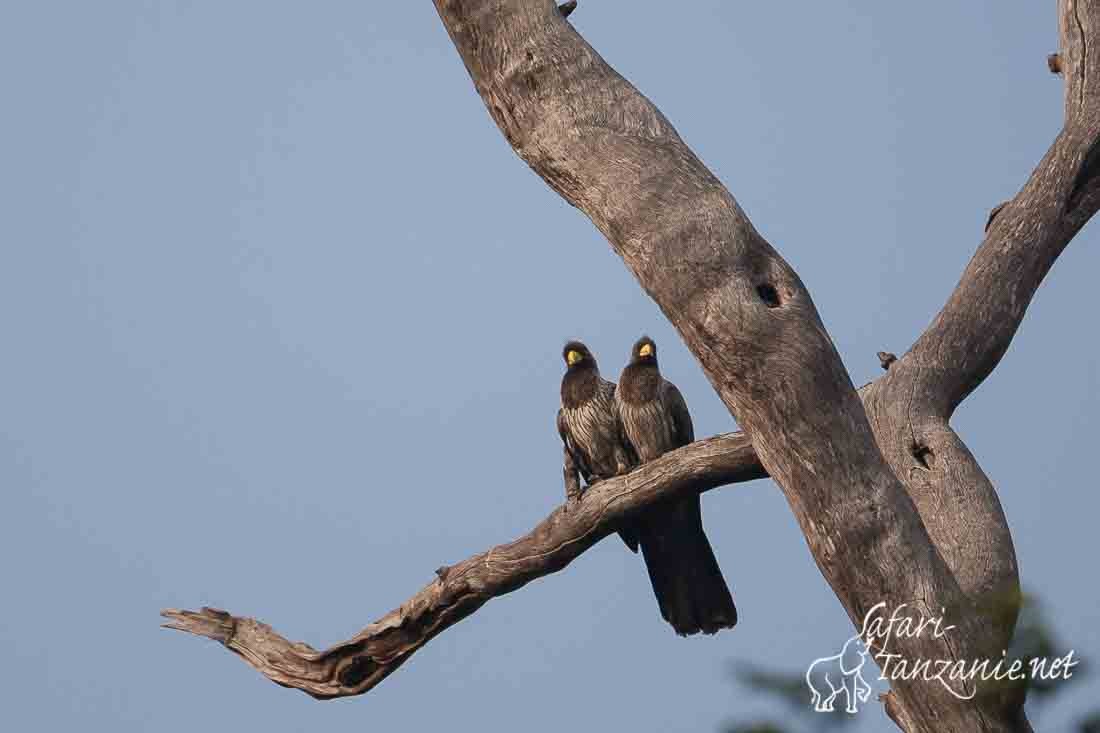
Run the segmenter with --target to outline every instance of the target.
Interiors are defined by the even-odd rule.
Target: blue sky
[[[738,629],[711,638],[680,640],[660,620],[641,560],[609,540],[568,568],[493,603],[439,637],[369,696],[325,704],[275,686],[212,644],[158,629],[159,608],[213,605],[266,620],[287,636],[320,647],[347,637],[430,581],[432,569],[525,533],[563,497],[555,421],[563,341],[583,337],[613,376],[643,331],[660,343],[663,371],[683,389],[701,436],[734,427],[688,352],[593,227],[523,166],[490,121],[430,2],[42,2],[8,6],[0,33],[0,197],[0,329],[6,344],[0,370],[0,565],[7,603],[0,631],[0,684],[11,729],[144,731],[377,729],[421,731],[460,721],[484,730],[715,730],[724,719],[766,716],[778,708],[730,683],[727,665],[738,659],[795,671],[840,647],[852,627],[818,572],[780,492],[767,480],[707,493],[704,521],[742,614]],[[988,209],[1015,193],[1061,126],[1062,86],[1044,64],[1058,42],[1054,3],[698,2],[678,4],[584,0],[571,20],[609,61],[655,101],[804,279],[857,385],[877,376],[877,350],[904,351],[943,303],[980,240]],[[1100,661],[1100,590],[1092,583],[1097,492],[1093,467],[1099,355],[1089,297],[1100,262],[1095,225],[1078,236],[1044,284],[1002,366],[959,411],[954,424],[998,487],[1015,538],[1024,586],[1043,598],[1066,647]],[[1034,718],[1046,730],[1062,730],[1098,696],[1094,677]],[[890,725],[877,708],[860,713],[861,732]]]

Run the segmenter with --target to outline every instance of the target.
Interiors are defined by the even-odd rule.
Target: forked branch
[[[1100,125],[1097,83],[1100,78],[1100,0],[1058,0],[1062,43],[1058,62],[1067,87],[1065,128],[1022,191],[990,220],[985,241],[943,310],[910,351],[858,396],[805,288],[791,267],[756,231],[731,195],[685,145],[666,118],[579,36],[552,0],[433,0],[489,112],[518,154],[554,189],[593,221],[683,337],[722,400],[751,436],[727,435],[688,446],[623,477],[599,483],[581,503],[556,510],[527,536],[452,566],[410,600],[348,641],[322,652],[284,640],[265,625],[213,610],[165,612],[170,627],[217,639],[271,679],[322,698],[359,694],[373,687],[431,638],[493,598],[559,569],[608,533],[626,516],[671,495],[770,474],[782,488],[821,570],[856,624],[879,602],[931,616],[946,608],[959,633],[950,640],[902,639],[893,650],[908,659],[955,660],[987,658],[1006,644],[1015,620],[1018,579],[1011,539],[993,486],[947,421],[953,409],[992,371],[1007,348],[1037,287],[1066,244],[1100,206]],[[991,692],[963,702],[931,683],[895,681],[886,709],[905,731],[1031,730],[1022,711],[1022,694]]]

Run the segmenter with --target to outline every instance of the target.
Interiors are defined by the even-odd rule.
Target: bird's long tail
[[[724,628],[731,628],[736,624],[737,614],[733,599],[702,526],[700,499],[695,496],[655,507],[638,518],[632,527],[640,545],[662,616],[681,636],[702,633],[712,634]]]

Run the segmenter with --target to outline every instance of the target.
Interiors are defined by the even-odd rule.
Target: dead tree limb
[[[590,218],[680,333],[724,403],[751,437],[723,436],[682,449],[629,475],[598,484],[579,506],[558,510],[526,537],[440,571],[438,580],[350,641],[322,652],[291,644],[260,623],[215,611],[168,611],[169,626],[217,639],[276,682],[325,697],[359,694],[371,688],[435,635],[494,597],[557,570],[612,530],[619,518],[673,492],[703,490],[715,485],[770,474],[785,493],[819,567],[858,628],[867,611],[880,601],[930,617],[945,612],[959,632],[949,638],[897,639],[893,650],[908,659],[961,660],[997,658],[1011,636],[1018,607],[1018,576],[1011,538],[993,486],[948,422],[955,407],[993,370],[1005,352],[1039,284],[1067,243],[1100,206],[1100,106],[1097,95],[1100,1],[1060,0],[1061,64],[1066,87],[1066,126],[1022,190],[991,220],[985,240],[944,308],[909,352],[858,396],[805,288],[791,267],[756,231],[731,195],[684,144],[666,118],[580,37],[551,0],[433,0],[487,108],[513,148],[551,187]],[[896,680],[886,702],[887,712],[906,731],[1027,731],[1021,689],[980,688],[972,701],[959,700],[935,683]]]
[[[520,588],[530,581],[557,571],[614,530],[625,517],[662,498],[767,476],[756,457],[749,440],[739,432],[699,441],[660,458],[626,476],[606,480],[586,490],[581,501],[560,507],[524,537],[437,571],[437,578],[400,606],[350,639],[321,652],[304,644],[289,642],[263,623],[215,609],[194,612],[171,609],[161,613],[168,619],[164,626],[217,640],[273,681],[323,699],[361,694],[380,682],[436,634],[469,615],[492,598]]]

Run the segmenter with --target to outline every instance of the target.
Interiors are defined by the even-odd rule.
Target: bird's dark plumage
[[[561,406],[557,418],[557,426],[564,445],[564,474],[567,498],[575,499],[581,495],[580,478],[590,485],[599,480],[628,472],[636,463],[624,438],[614,399],[615,384],[601,378],[595,358],[582,342],[572,341],[564,345],[563,354],[567,367],[561,386]]]
[[[700,498],[695,496],[663,503],[648,510],[634,521],[632,532],[638,538],[662,615],[679,634],[712,633],[735,625],[737,618],[735,605],[702,526]],[[656,357],[656,345],[647,336],[633,346],[630,362],[622,372],[615,398],[624,433],[641,464],[695,440],[689,411],[679,390],[661,376]]]

